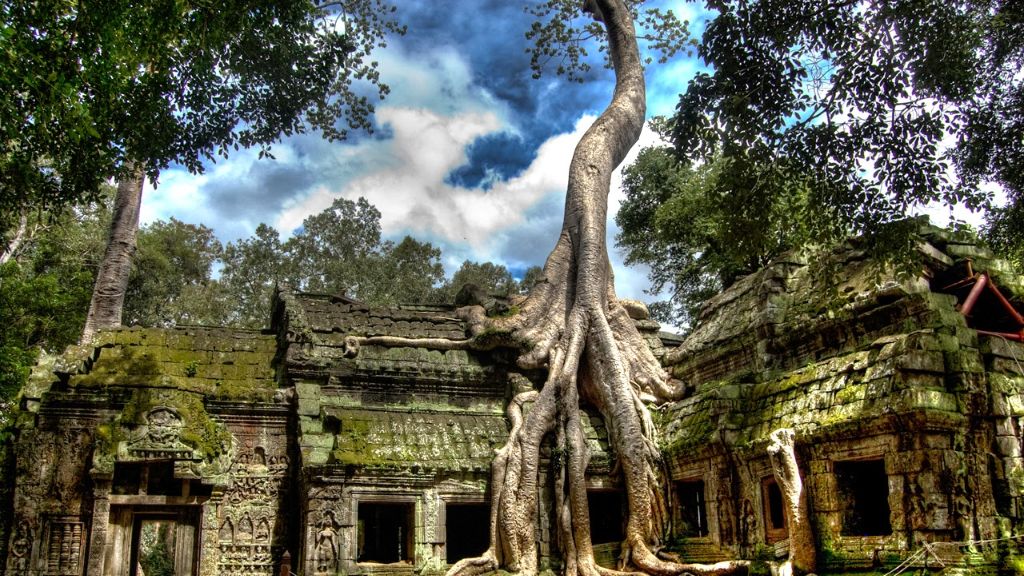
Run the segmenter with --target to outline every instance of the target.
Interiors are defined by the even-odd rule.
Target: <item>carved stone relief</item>
[[[14,529],[10,543],[7,565],[7,574],[13,574],[20,573],[27,570],[31,561],[32,549],[35,538],[35,531],[31,523],[27,520],[23,519],[17,523]]]
[[[129,442],[127,449],[129,456],[140,459],[163,459],[186,460],[194,459],[193,450],[181,441],[181,434],[184,424],[180,415],[174,410],[168,407],[160,406],[149,411],[146,416],[146,423],[142,428],[139,435]]]
[[[332,574],[336,572],[338,566],[339,546],[339,540],[338,533],[340,526],[331,511],[327,511],[322,514],[320,526],[316,536],[315,549],[316,570],[317,574]]]
[[[49,576],[79,576],[82,571],[82,560],[84,541],[84,523],[78,521],[52,520],[49,525],[46,556],[46,568],[45,573]]]
[[[288,466],[287,456],[275,450],[283,450],[284,442],[278,447],[253,446],[254,440],[243,441],[231,464],[231,482],[224,494],[219,510],[218,546],[219,550],[218,573],[249,576],[274,574],[274,528],[280,502],[284,495],[286,488],[284,481]]]

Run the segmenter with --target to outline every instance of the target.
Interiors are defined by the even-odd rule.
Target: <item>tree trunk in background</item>
[[[133,257],[136,249],[136,240],[145,174],[142,169],[133,166],[129,174],[118,184],[111,224],[111,230],[107,246],[98,271],[89,310],[81,340],[82,344],[88,342],[99,329],[120,326],[125,295],[129,279]]]
[[[19,224],[17,228],[14,232],[11,239],[7,241],[0,255],[0,265],[4,264],[12,259],[21,247],[25,240],[28,233],[28,220],[27,209],[24,209],[19,219]]]
[[[785,512],[789,535],[789,554],[787,564],[779,574],[806,574],[816,570],[816,554],[806,495],[795,454],[795,432],[791,429],[780,429],[773,432],[768,450],[774,474],[783,496],[785,504]]]

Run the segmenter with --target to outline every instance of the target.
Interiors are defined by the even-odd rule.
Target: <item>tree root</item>
[[[514,302],[518,313],[508,317],[488,317],[482,306],[461,307],[457,315],[467,322],[470,338],[462,340],[347,337],[346,353],[357,354],[359,345],[424,346],[439,349],[484,349],[509,345],[521,351],[516,363],[523,368],[548,370],[541,389],[518,394],[508,406],[509,437],[492,462],[490,547],[482,556],[457,562],[446,576],[474,576],[499,567],[524,576],[538,574],[537,538],[542,444],[552,445],[548,470],[553,476],[553,516],[565,576],[621,576],[640,573],[657,576],[741,574],[747,571],[747,562],[737,561],[706,565],[667,561],[654,554],[670,520],[663,486],[664,468],[647,402],[681,398],[682,386],[671,381],[636,328],[626,306],[616,299],[606,243],[607,201],[611,175],[640,134],[646,112],[643,76],[630,11],[621,0],[586,0],[586,7],[608,30],[609,54],[617,75],[612,102],[581,139],[572,158],[562,232],[544,265],[544,280],[535,285],[526,298]],[[597,409],[605,424],[616,477],[621,480],[628,506],[622,553],[617,571],[599,566],[594,558],[587,501],[586,471],[591,457],[581,424],[583,404]]]

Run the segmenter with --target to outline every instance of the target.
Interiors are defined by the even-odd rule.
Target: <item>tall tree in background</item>
[[[386,34],[403,32],[394,20],[394,9],[380,0],[324,1],[233,1],[210,3],[117,0],[74,3],[47,0],[39,2],[16,2],[0,5],[0,118],[0,228],[11,229],[27,207],[94,198],[100,182],[117,177],[120,193],[105,268],[101,271],[85,339],[96,328],[120,321],[119,303],[126,286],[144,174],[153,179],[173,162],[199,172],[205,162],[242,147],[259,146],[263,157],[278,138],[312,128],[329,138],[345,138],[348,128],[370,129],[373,106],[370,98],[387,94],[369,52],[383,45]]]
[[[142,228],[138,235],[138,250],[133,261],[125,298],[124,317],[127,323],[146,326],[171,326],[180,324],[222,325],[226,323],[229,304],[220,284],[213,278],[215,264],[222,259],[223,249],[213,230],[205,226],[188,224],[171,217],[170,221],[157,221]]]
[[[420,242],[406,235],[401,242],[395,243],[391,241],[384,242],[374,260],[374,264],[369,272],[373,275],[364,285],[358,297],[369,304],[380,306],[392,306],[411,303],[432,303],[445,302],[440,297],[440,286],[445,278],[444,269],[441,260],[441,250],[429,243]]]
[[[671,289],[671,300],[651,306],[652,313],[659,320],[682,326],[692,325],[702,304],[740,276],[757,271],[784,251],[803,245],[809,238],[806,221],[816,209],[809,202],[810,195],[804,180],[789,179],[789,175],[770,166],[750,166],[737,170],[733,159],[718,155],[697,167],[679,160],[668,146],[643,149],[633,164],[624,170],[623,186],[626,196],[616,216],[620,230],[616,241],[626,252],[626,263],[648,265],[652,295]],[[823,224],[843,229],[843,223],[834,220]],[[762,193],[765,185],[774,191],[770,194]]]
[[[220,280],[229,300],[236,305],[224,323],[249,328],[262,328],[268,326],[270,315],[269,304],[276,285],[281,282],[292,281],[296,276],[285,252],[277,230],[265,224],[260,224],[252,237],[228,244],[224,250]]]
[[[487,262],[477,262],[465,260],[442,289],[444,302],[454,302],[457,294],[466,284],[473,284],[485,294],[505,296],[517,292],[518,285],[512,275],[505,266]]]
[[[357,298],[363,289],[362,285],[372,276],[369,272],[374,263],[374,258],[381,244],[380,211],[363,197],[353,201],[338,197],[328,209],[305,218],[299,231],[285,243],[284,248],[295,268],[297,288],[312,292],[335,293]]]
[[[0,333],[0,432],[5,428],[7,417],[13,414],[10,405],[42,351],[54,353],[77,341],[80,336],[98,262],[105,240],[105,232],[109,225],[110,209],[107,202],[96,202],[60,210],[28,213],[19,246],[0,266],[0,323],[4,328]]]
[[[1022,231],[1015,218],[1024,188],[1024,142],[1019,138],[1024,124],[1024,14],[1021,3],[984,0],[952,3],[935,0],[890,0],[862,3],[839,0],[723,0],[708,4],[717,13],[707,26],[698,52],[712,70],[697,74],[681,98],[670,130],[680,158],[693,162],[708,161],[720,154],[731,161],[731,169],[746,174],[760,196],[785,195],[773,182],[800,183],[808,189],[808,210],[794,211],[814,242],[831,242],[850,232],[862,232],[904,218],[912,207],[932,202],[981,208],[990,200],[978,185],[986,181],[1001,184],[1010,196],[1010,206],[991,221],[994,228]],[[891,227],[886,235],[892,245],[910,240],[910,227]],[[766,169],[783,175],[779,180],[757,181],[756,174]]]

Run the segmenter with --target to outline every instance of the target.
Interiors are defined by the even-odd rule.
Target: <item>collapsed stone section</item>
[[[999,540],[1020,533],[1024,520],[1019,503],[1021,388],[1024,345],[999,337],[978,334],[959,311],[957,296],[935,291],[970,257],[972,268],[997,278],[1001,287],[1020,287],[1020,279],[987,251],[932,229],[919,246],[927,264],[921,274],[902,278],[873,268],[860,251],[848,248],[833,254],[839,275],[831,278],[793,256],[743,279],[707,304],[698,326],[670,357],[672,375],[690,385],[688,397],[657,412],[663,446],[678,499],[700,485],[708,524],[705,540],[740,556],[784,556],[787,541],[770,464],[764,450],[773,429],[792,428],[796,432],[798,455],[808,492],[821,571],[893,567],[929,543]],[[964,553],[986,547],[936,544],[946,563],[978,562]],[[1012,538],[987,547],[991,563],[1014,546]],[[937,565],[938,551],[912,561],[913,566]]]
[[[505,406],[514,395],[540,386],[545,375],[516,368],[516,351],[379,345],[375,336],[465,341],[468,329],[451,306],[416,306],[374,310],[346,298],[281,291],[273,301],[272,328],[263,332],[194,327],[114,330],[37,368],[21,398],[13,456],[14,500],[0,546],[5,575],[139,574],[161,564],[180,574],[436,574],[487,546],[491,460],[508,435]],[[979,569],[1009,562],[1014,540],[1002,540],[1024,529],[1024,464],[1020,423],[1024,420],[1024,344],[975,330],[1016,325],[981,316],[1007,309],[997,299],[961,313],[963,271],[984,272],[1016,311],[1022,280],[985,250],[933,229],[919,246],[926,268],[904,279],[873,266],[855,246],[834,252],[830,278],[793,255],[741,280],[708,303],[696,328],[684,339],[662,334],[651,320],[635,320],[653,351],[686,387],[685,398],[654,410],[668,477],[672,552],[689,562],[785,557],[789,542],[783,498],[766,451],[773,430],[792,428],[821,572],[942,563]],[[586,475],[597,561],[614,567],[622,534],[623,498],[604,424],[595,412],[586,412],[582,424],[592,456]],[[541,567],[560,569],[553,518],[545,503],[538,533]],[[1000,540],[968,549],[954,542]],[[560,456],[546,451],[541,464]],[[353,336],[366,343],[353,350]]]

